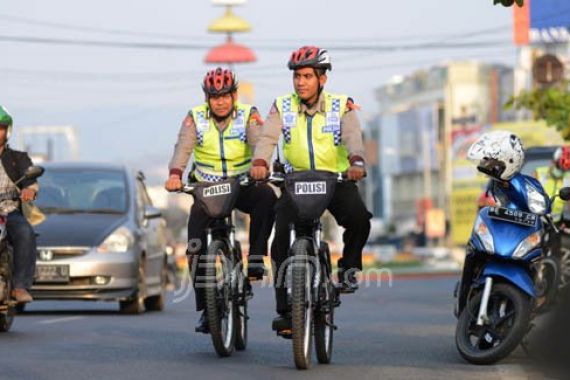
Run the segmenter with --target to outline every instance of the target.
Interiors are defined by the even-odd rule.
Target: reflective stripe
[[[223,131],[219,133],[219,141],[220,147],[219,145],[220,152],[220,156],[222,164],[222,167],[223,177],[227,177],[227,164],[224,151]]]
[[[201,162],[195,160],[196,165],[205,167],[214,168],[214,165],[212,165]]]
[[[243,162],[234,164],[235,167],[236,165],[236,167],[245,165],[251,163],[251,159],[248,159],[244,161]]]
[[[310,165],[311,170],[315,170],[315,164],[314,151],[312,137],[312,125],[313,117],[308,115],[307,120],[307,141],[309,149],[309,153]]]

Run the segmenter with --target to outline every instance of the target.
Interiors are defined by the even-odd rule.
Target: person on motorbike
[[[535,170],[534,177],[540,181],[549,197],[557,195],[561,188],[570,186],[570,146],[566,145],[556,149],[551,162],[549,166],[540,167]],[[563,238],[563,234],[556,234],[555,236],[551,236],[550,243],[552,250],[561,267],[559,268],[565,282],[570,271],[568,267],[568,259],[564,259],[562,250]],[[552,220],[559,229],[566,232],[569,226],[565,225],[563,218],[568,206],[567,203],[559,198],[556,198],[552,205]]]
[[[570,146],[563,146],[556,149],[551,162],[549,166],[540,167],[535,170],[534,177],[539,180],[550,197],[556,196],[561,188],[570,186]],[[562,201],[558,197],[552,206],[552,214],[553,220],[558,224],[561,220],[566,202]]]
[[[271,158],[279,139],[283,138],[283,164],[286,171],[322,170],[332,172],[346,172],[350,182],[339,183],[328,208],[340,226],[345,228],[343,237],[344,245],[342,258],[338,262],[338,278],[340,285],[345,292],[353,292],[359,287],[355,274],[362,269],[362,251],[369,235],[371,214],[366,208],[359,194],[355,182],[365,177],[364,149],[360,124],[355,111],[357,107],[349,96],[326,93],[324,87],[327,81],[327,71],[332,69],[329,53],[319,47],[305,46],[292,53],[287,66],[292,71],[294,92],[277,98],[273,104],[256,147],[251,172],[253,178],[259,180],[267,177]],[[276,231],[272,246],[273,272],[277,273],[287,258],[290,245],[289,238],[289,225],[297,219],[288,197],[281,197],[276,204]],[[284,283],[278,283],[278,276],[274,275],[276,292],[276,307],[278,315],[273,324],[278,330],[287,329],[291,322],[286,289]]]
[[[19,303],[27,303],[34,300],[29,292],[34,280],[37,253],[35,232],[24,216],[21,209],[21,202],[28,202],[35,199],[39,189],[38,183],[34,180],[23,180],[16,185],[15,182],[22,178],[29,167],[33,165],[31,160],[27,153],[14,150],[9,147],[8,142],[13,129],[13,119],[9,112],[2,106],[0,108],[0,210],[7,215],[7,225],[8,239],[13,248],[13,261],[14,275],[12,297]]]
[[[194,180],[201,182],[215,182],[247,176],[251,165],[252,153],[261,131],[263,120],[254,106],[238,102],[237,97],[238,84],[233,71],[219,67],[208,72],[204,78],[202,86],[206,98],[206,102],[193,108],[183,121],[169,166],[169,177],[165,184],[166,191],[179,191],[183,185],[181,179],[192,153],[196,168],[191,174]],[[263,258],[267,253],[267,243],[273,227],[274,219],[273,209],[276,197],[274,192],[268,184],[241,186],[236,203],[236,208],[250,215],[248,277],[261,280],[265,271]],[[197,311],[204,311],[196,328],[197,332],[208,333],[208,324],[205,309],[204,288],[199,279],[204,277],[204,268],[199,259],[207,250],[206,229],[212,221],[203,209],[194,204],[191,209],[188,224],[188,250],[190,269],[194,268],[193,275]]]

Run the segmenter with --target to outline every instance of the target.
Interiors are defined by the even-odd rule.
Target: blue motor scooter
[[[461,280],[456,289],[456,314],[458,321],[456,332],[456,343],[458,351],[468,361],[475,364],[492,364],[506,357],[519,345],[529,329],[532,317],[549,287],[556,286],[556,265],[546,268],[546,251],[543,245],[544,236],[553,226],[549,213],[551,201],[539,182],[535,179],[517,172],[508,180],[493,179],[490,189],[498,205],[480,209],[467,248],[467,255]],[[489,174],[489,170],[497,170],[500,161],[490,159],[482,166],[477,166],[481,172]],[[558,195],[564,200],[570,199],[570,188],[563,188]],[[552,273],[551,284],[545,285],[544,273]]]

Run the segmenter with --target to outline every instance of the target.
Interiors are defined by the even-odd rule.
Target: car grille
[[[49,261],[57,259],[63,259],[78,256],[84,255],[89,251],[90,247],[40,247],[37,249],[38,255],[38,261]]]

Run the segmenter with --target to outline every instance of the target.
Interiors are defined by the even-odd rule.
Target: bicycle
[[[220,357],[226,357],[231,355],[235,348],[239,351],[246,349],[248,334],[248,312],[247,303],[254,296],[249,280],[243,272],[243,265],[241,247],[235,236],[235,231],[233,209],[239,193],[240,186],[250,184],[247,179],[240,181],[232,179],[220,182],[202,182],[183,185],[181,192],[192,195],[196,201],[214,221],[206,231],[207,239],[207,246],[204,281],[206,305],[206,309],[211,338],[216,352]]]
[[[311,363],[312,340],[314,336],[316,355],[319,363],[328,364],[332,359],[334,330],[338,329],[334,324],[334,309],[340,305],[340,292],[331,279],[332,270],[329,247],[326,242],[321,241],[322,226],[320,218],[330,203],[337,183],[345,181],[344,174],[319,171],[290,172],[283,177],[272,177],[269,182],[284,188],[284,196],[289,197],[298,217],[298,223],[290,225],[290,238],[289,263],[285,263],[284,268],[279,268],[278,275],[283,276],[283,269],[288,270],[286,275],[289,280],[287,285],[288,302],[291,306],[292,326],[291,331],[278,331],[278,335],[292,339],[295,365],[299,369],[308,369]]]

